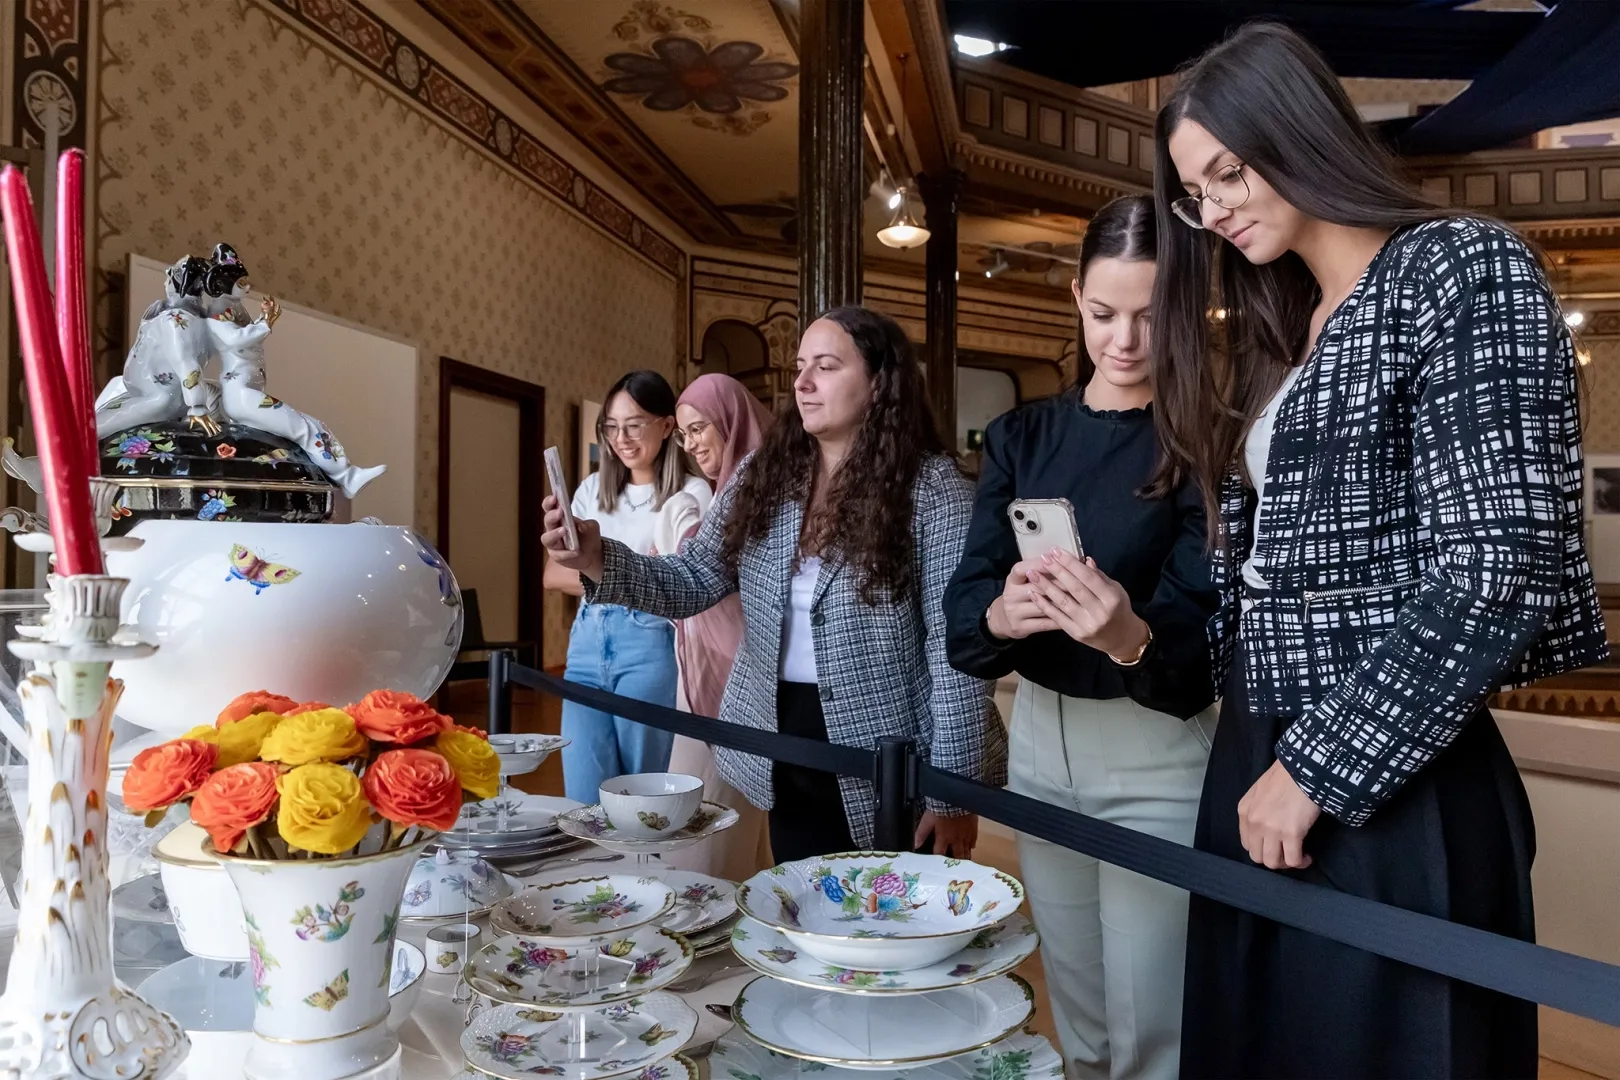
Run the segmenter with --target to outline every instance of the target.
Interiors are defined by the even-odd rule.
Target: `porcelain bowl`
[[[603,782],[599,788],[600,801],[615,829],[629,839],[653,840],[663,839],[677,832],[689,822],[702,803],[703,781],[698,777],[674,773],[646,773],[621,776]]]
[[[1024,888],[1018,880],[989,866],[942,856],[884,852],[856,852],[827,855],[783,864],[755,875],[738,888],[738,906],[745,914],[782,932],[797,948],[826,964],[869,971],[909,971],[935,964],[965,947],[979,932],[1013,915],[1024,901]]]
[[[548,944],[575,944],[657,922],[675,908],[675,889],[657,878],[614,874],[536,885],[498,903],[491,914],[491,926],[497,933],[519,935]]]
[[[187,951],[199,957],[220,961],[247,961],[249,950],[240,901],[228,874],[212,853],[203,849],[207,834],[202,828],[187,820],[172,830],[153,849],[175,927]]]
[[[145,520],[128,534],[142,543],[133,550],[108,552],[106,573],[131,579],[123,598],[122,618],[138,638],[160,646],[155,656],[119,668],[125,684],[117,715],[138,726],[174,735],[213,720],[224,706],[244,691],[264,689],[302,701],[324,701],[342,707],[381,687],[431,697],[453,663],[461,638],[463,613],[455,578],[439,553],[412,529],[374,524],[268,523],[233,522],[222,520]]]
[[[243,1060],[253,1044],[254,997],[251,966],[245,961],[219,961],[193,955],[152,974],[137,987],[142,998],[175,1018],[191,1039],[191,1051],[185,1063],[186,1075],[211,1079],[243,1076]],[[422,989],[426,962],[422,950],[407,942],[395,940],[387,1026],[396,1032],[407,1020]]]
[[[485,911],[514,892],[512,885],[492,864],[472,850],[440,850],[419,856],[408,878],[400,909],[401,917],[407,919],[431,919],[460,917]]]

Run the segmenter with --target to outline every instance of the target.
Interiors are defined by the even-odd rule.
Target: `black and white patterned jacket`
[[[937,767],[998,787],[1006,781],[1006,734],[987,682],[955,671],[947,661],[944,591],[964,549],[972,509],[973,487],[950,460],[938,456],[925,462],[914,485],[913,537],[916,589],[900,604],[881,592],[876,606],[860,600],[858,573],[836,557],[827,559],[820,573],[812,602],[811,622],[822,708],[830,742],[871,750],[885,736],[916,737],[924,757]],[[735,478],[716,498],[698,533],[674,556],[639,556],[615,541],[604,541],[603,581],[585,583],[587,601],[613,603],[674,619],[689,617],[738,592],[745,619],[743,639],[720,706],[720,720],[775,731],[784,621],[802,525],[803,504],[785,498],[765,539],[746,544],[734,570],[722,557],[723,531],[739,484]],[[714,752],[721,776],[758,808],[773,806],[772,762],[717,746]],[[872,843],[875,791],[867,781],[839,778],[853,840],[860,847]],[[930,801],[931,810],[951,809]]]
[[[1218,675],[1231,668],[1240,628],[1246,685],[1256,713],[1298,717],[1276,744],[1278,758],[1313,801],[1344,823],[1360,824],[1451,741],[1493,691],[1594,663],[1608,656],[1601,611],[1584,547],[1581,436],[1574,351],[1559,305],[1531,249],[1506,226],[1478,219],[1448,217],[1395,233],[1324,327],[1313,355],[1278,409],[1267,465],[1264,518],[1254,527],[1254,495],[1233,475],[1222,489],[1222,544],[1214,574],[1224,600],[1212,624]],[[1272,590],[1243,612],[1239,570],[1257,533],[1259,563]]]

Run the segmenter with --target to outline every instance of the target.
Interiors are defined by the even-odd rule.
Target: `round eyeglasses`
[[[1206,186],[1200,195],[1190,195],[1174,200],[1170,207],[1184,223],[1196,229],[1204,229],[1201,213],[1201,202],[1206,198],[1215,205],[1229,210],[1241,207],[1250,196],[1250,190],[1243,175],[1246,165],[1238,163],[1225,166]]]
[[[677,444],[684,448],[696,442],[711,426],[709,422],[701,421],[691,425],[686,429],[677,428],[674,434]]]

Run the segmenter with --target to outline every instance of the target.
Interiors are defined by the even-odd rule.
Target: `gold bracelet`
[[[1142,661],[1153,640],[1151,625],[1147,629],[1147,637],[1133,657],[1127,660],[1109,654],[1110,660],[1116,665],[1122,667],[1133,667],[1139,665]]]

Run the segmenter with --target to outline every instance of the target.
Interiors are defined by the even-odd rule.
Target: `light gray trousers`
[[[1188,893],[1040,839],[1018,834],[1021,874],[1041,938],[1040,951],[1057,1032],[1069,1075],[1076,1080],[1173,1080],[1178,1076]],[[1024,679],[1017,690],[1010,733],[1010,789],[1023,795],[1190,846],[1216,717],[1214,707],[1188,722],[1143,708],[1127,698],[1103,701],[1065,697]]]

